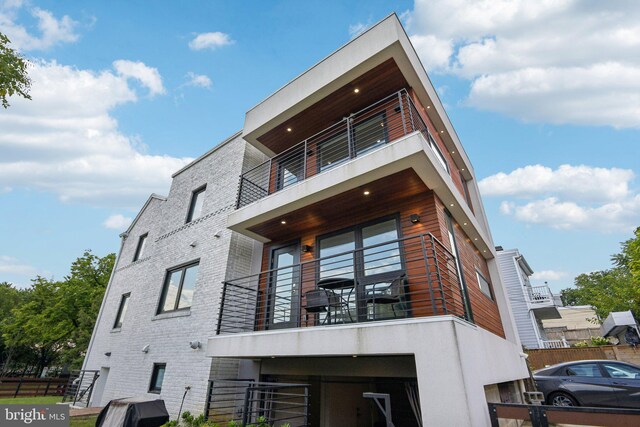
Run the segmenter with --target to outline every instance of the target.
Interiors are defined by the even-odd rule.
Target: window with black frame
[[[404,279],[398,280],[404,273],[404,269],[399,240],[398,221],[396,217],[356,226],[346,230],[318,238],[319,258],[319,284],[335,282],[344,279],[344,283],[354,283],[351,289],[340,288],[340,296],[348,307],[348,312],[341,320],[345,322],[354,321],[372,320],[405,316],[406,311],[399,306],[402,302],[400,294],[404,291]]]
[[[384,144],[388,141],[388,137],[386,119],[386,114],[383,112],[353,124],[353,137],[356,156],[362,155]]]
[[[198,268],[197,262],[174,269],[168,271],[165,279],[162,296],[158,310],[158,313],[187,309],[191,307],[193,300],[193,294],[195,290]]]
[[[114,324],[113,328],[118,329],[122,327],[123,322],[127,309],[130,296],[130,292],[122,295],[117,315]]]
[[[352,119],[350,128],[351,132],[351,140],[349,140],[346,130],[332,136],[323,142],[318,143],[318,170],[323,171],[329,169],[342,163],[348,160],[352,157],[356,157],[364,154],[384,144],[388,141],[388,136],[386,114],[383,112],[366,118]]]
[[[152,374],[149,389],[149,393],[157,393],[157,394],[161,393],[163,381],[166,369],[166,363],[157,363],[153,365]]]

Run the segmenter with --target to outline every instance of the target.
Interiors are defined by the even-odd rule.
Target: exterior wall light
[[[410,221],[414,224],[416,224],[420,222],[420,218],[418,214],[412,214],[410,217]]]
[[[302,252],[307,253],[307,252],[311,252],[312,251],[312,247],[309,245],[303,245],[302,248]]]
[[[145,345],[142,349],[143,354],[144,353],[148,353],[149,351],[150,346],[149,345]]]

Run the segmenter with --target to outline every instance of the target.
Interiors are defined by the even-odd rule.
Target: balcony
[[[464,298],[457,272],[455,258],[443,244],[431,234],[427,233],[401,239],[387,241],[313,260],[288,266],[225,282],[219,314],[217,335],[295,328],[317,327],[445,315],[451,315],[466,319]]]
[[[557,319],[561,318],[553,295],[547,285],[540,286],[526,286],[527,297],[527,301],[531,310],[533,311],[537,318],[541,320],[548,319]]]
[[[328,171],[337,166],[364,155],[402,137],[417,131],[422,132],[428,141],[433,139],[429,133],[427,127],[406,90],[402,89],[339,121],[293,146],[241,175],[236,207],[238,209],[314,176]],[[434,142],[431,148],[437,152],[437,158],[443,158]]]

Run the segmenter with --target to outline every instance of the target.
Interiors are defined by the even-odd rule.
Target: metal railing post
[[[241,427],[246,427],[249,421],[249,403],[251,390],[251,386],[247,387],[245,391],[244,402],[243,415]]]
[[[16,398],[18,396],[21,386],[22,386],[23,378],[21,377],[20,379],[14,395],[13,397]]]
[[[348,149],[349,159],[351,159],[355,157],[355,151],[353,148],[353,140],[351,123],[352,119],[351,116],[346,118],[347,128],[347,139]]]
[[[270,158],[269,161],[268,172],[267,181],[267,185],[266,192],[267,190],[267,195],[271,194],[271,184],[272,174],[273,158]]]
[[[398,94],[398,98],[400,109],[402,121],[403,129],[403,135],[407,135],[407,130],[406,126],[404,109],[402,95],[401,91],[399,91]]]
[[[303,163],[303,169],[302,180],[306,180],[307,176],[306,177],[307,169],[307,165],[308,157],[307,159],[308,147],[308,141],[309,140],[305,139],[304,144]]]
[[[223,317],[224,307],[226,298],[227,286],[227,282],[222,282],[223,284],[223,290],[220,307],[218,319],[218,324],[216,330],[216,335],[220,335],[221,329],[221,325]]]
[[[430,268],[428,260],[427,252],[424,240],[426,236],[422,235],[421,238],[421,247],[425,264],[425,273],[427,277],[427,284],[429,288],[429,292],[432,305],[432,308],[434,315],[437,314],[437,308],[433,288],[432,280],[430,272]]]

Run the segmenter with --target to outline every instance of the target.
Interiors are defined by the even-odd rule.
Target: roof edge
[[[238,137],[242,135],[243,130],[241,129],[232,135],[216,145],[208,151],[195,159],[171,175],[171,178],[174,178],[181,173],[185,171],[196,164],[204,159],[228,143],[232,141]]]
[[[163,202],[167,200],[167,197],[160,195],[156,193],[152,193],[142,207],[125,232],[121,233],[119,236],[122,238],[127,238],[130,233],[132,229],[148,206],[151,202],[152,198]]]

